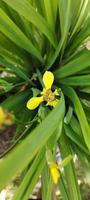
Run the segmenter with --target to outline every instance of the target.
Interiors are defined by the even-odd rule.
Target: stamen
[[[55,94],[51,91],[53,90],[49,89],[44,93],[43,97],[44,101],[49,102],[53,101],[54,99],[55,101]]]

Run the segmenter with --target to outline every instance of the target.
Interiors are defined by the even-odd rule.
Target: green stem
[[[64,169],[65,176],[67,184],[68,192],[69,200],[81,200],[81,197],[77,181],[75,169],[74,164],[72,159],[69,163],[69,164],[66,165]],[[63,130],[63,132],[59,142],[60,152],[61,150],[62,159],[63,159],[69,155],[72,154],[71,151],[68,139],[64,132]]]

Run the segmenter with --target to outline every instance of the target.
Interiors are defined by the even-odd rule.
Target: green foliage
[[[80,161],[85,171],[90,168],[90,50],[85,46],[90,36],[90,0],[81,1],[83,0],[58,0],[22,0],[0,0],[0,107],[12,113],[15,117],[16,130],[14,134],[12,147],[4,155],[6,156],[1,155],[0,166],[0,190],[2,190],[12,179],[25,170],[22,181],[13,199],[23,200],[27,200],[32,193],[33,190],[40,175],[41,175],[42,193],[42,200],[51,200],[54,186],[46,155],[49,150],[53,156],[54,163],[56,160],[57,150],[62,158],[63,159],[70,155],[74,156],[76,154]],[[59,89],[60,91],[59,103],[53,110],[42,103],[36,110],[32,111],[27,109],[26,106],[27,101],[33,96],[37,96],[43,85],[42,80],[42,76],[46,70],[52,71],[55,77],[53,89]],[[57,185],[62,195],[64,200],[81,200],[73,159],[64,167],[64,171],[60,170],[60,177]]]

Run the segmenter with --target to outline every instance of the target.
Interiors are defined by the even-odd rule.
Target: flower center
[[[43,97],[44,101],[49,102],[53,102],[51,101],[55,100],[55,94],[51,91],[53,90],[49,89],[44,93]]]

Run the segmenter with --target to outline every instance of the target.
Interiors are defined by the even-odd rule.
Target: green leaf
[[[84,44],[85,43],[85,39],[87,39],[90,35],[90,17],[86,22],[84,26],[82,27],[80,31],[74,39],[70,40],[69,46],[67,46],[68,51],[67,54],[69,55],[73,53],[75,51],[76,51],[77,48],[81,45],[82,45],[82,42]]]
[[[60,52],[60,51],[65,43],[67,39],[69,29],[71,21],[70,22],[71,15],[70,11],[71,7],[71,0],[64,1],[60,0],[59,3],[59,9],[60,21],[61,37],[59,41],[59,43],[55,52],[50,59],[47,64],[47,69],[49,69],[53,64],[58,56]]]
[[[83,2],[80,10],[80,13],[75,26],[74,27],[73,31],[71,35],[71,37],[79,30],[84,23],[87,18],[88,14],[88,10],[90,9],[90,1],[88,0],[87,0]]]
[[[22,200],[26,197],[23,196],[27,196],[26,200],[27,199],[28,199],[33,189],[34,184],[35,186],[36,181],[38,178],[40,174],[40,173],[44,167],[45,165],[45,151],[42,150],[42,152],[40,151],[37,155],[33,162],[30,166],[25,175],[25,176],[22,181],[19,187],[16,192],[15,196],[14,196],[13,200]],[[28,196],[26,195],[28,190],[29,188],[29,192]]]
[[[82,92],[86,92],[84,93],[90,94],[90,87],[82,87],[84,88],[80,88],[81,93]]]
[[[38,169],[36,166],[36,168],[31,180],[30,180],[27,190],[26,189],[24,196],[20,199],[23,200],[27,200],[29,198],[33,191],[35,185],[38,179],[38,178],[40,175],[45,165],[45,159],[44,156],[38,166]],[[17,200],[17,199],[16,198],[16,200]]]
[[[59,138],[60,139],[62,131],[63,125],[63,121],[61,121],[58,126],[57,128],[50,138],[47,144],[48,146],[48,148],[53,149],[55,145],[56,146],[57,146],[57,142]]]
[[[17,12],[24,17],[30,22],[36,26],[41,32],[45,34],[45,35],[49,40],[54,47],[56,47],[57,42],[55,36],[55,35],[50,27],[43,17],[37,12],[36,12],[35,8],[33,8],[27,0],[22,0],[24,1],[18,0],[13,1],[11,0],[2,0],[6,3],[13,8]]]
[[[4,66],[8,68],[13,72],[19,77],[25,80],[30,83],[31,83],[31,81],[26,73],[17,66],[8,62],[6,59],[0,56],[0,63],[3,67]]]
[[[20,112],[23,108],[25,106],[26,106],[27,99],[31,96],[31,94],[29,90],[21,92],[14,94],[16,95],[11,95],[5,100],[0,104],[2,107],[10,111],[14,111],[16,114],[16,112]]]
[[[54,30],[55,26],[54,28],[54,20],[53,9],[52,2],[49,0],[44,0],[45,9],[46,15],[47,20],[49,25],[50,25],[53,30]]]
[[[87,149],[85,144],[81,137],[75,133],[69,125],[64,125],[65,130],[66,134],[71,140],[73,142],[83,151],[88,155],[89,155],[88,149]]]
[[[66,0],[64,1],[60,0],[59,3],[59,8],[60,22],[61,33],[63,38],[65,39],[65,35],[66,37],[70,26],[71,12],[70,13],[71,5],[71,0],[67,0],[66,2]]]
[[[58,4],[58,0],[52,0],[52,11],[54,18],[54,25],[55,25],[57,14]]]
[[[15,56],[17,56],[21,61],[22,59],[25,64],[26,62],[25,66],[27,63],[30,69],[30,59],[28,62],[27,54],[26,56],[27,52],[26,53],[24,49],[22,49],[10,40],[9,41],[9,37],[8,39],[4,34],[0,32],[0,46]]]
[[[68,194],[69,200],[81,200],[80,192],[78,186],[76,175],[74,164],[72,159],[64,168],[64,171],[66,179]],[[62,132],[61,138],[59,142],[60,151],[62,156],[62,159],[66,158],[67,156],[71,154],[72,155],[69,142],[67,136],[66,137],[65,132]]]
[[[13,53],[12,49],[11,47],[8,51],[6,47],[5,48],[1,47],[0,48],[0,55],[5,58],[6,58],[6,60],[15,65],[16,65],[21,68],[25,70],[26,71],[30,70],[31,66],[31,64],[32,63],[28,62],[28,58],[23,57],[24,58],[22,58],[16,54]],[[25,56],[23,54],[22,52],[22,56]],[[8,45],[7,41],[6,44],[7,45]],[[25,58],[25,60],[23,59]],[[14,44],[13,45],[14,47]]]
[[[73,115],[71,119],[70,124],[71,128],[73,129],[75,133],[81,136],[82,136],[83,139],[81,128],[78,120],[74,115]]]
[[[64,99],[63,94],[62,94],[60,102],[47,117],[43,121],[36,129],[29,134],[28,135],[22,142],[17,145],[16,146],[6,157],[1,160],[0,165],[0,189],[4,188],[8,181],[19,172],[24,169],[27,165],[34,157],[37,153],[47,142],[50,137],[56,129],[61,120],[63,119],[65,110]],[[38,139],[39,137],[39,141]],[[18,162],[18,166],[17,164]]]
[[[60,68],[60,69],[54,71],[55,76],[59,79],[64,78],[71,75],[75,74],[87,68],[88,68],[88,67],[90,64],[90,51],[86,50],[84,50],[79,54],[81,55],[79,55],[74,59],[69,62],[65,65],[61,67]]]
[[[35,56],[36,57],[42,62],[43,62],[43,60],[41,56],[39,51],[38,51],[32,43],[24,34],[18,27],[8,16],[9,15],[5,15],[7,14],[0,8],[0,28],[1,32],[11,39],[16,44],[24,49]]]
[[[90,86],[90,75],[81,75],[79,76],[80,75],[66,78],[60,80],[60,84],[61,83],[65,85],[72,86]]]
[[[58,188],[59,187],[64,200],[69,200],[68,193],[64,180],[64,179],[61,174],[60,177],[58,184]]]
[[[85,113],[78,97],[75,91],[70,87],[63,87],[63,90],[66,96],[68,96],[72,102],[74,106],[74,109],[75,111],[80,124],[82,131],[85,142],[89,150],[90,150],[90,127],[87,120]]]
[[[18,137],[22,134],[25,129],[26,131],[26,127],[28,127],[28,123],[30,125],[31,123],[31,127],[34,121],[35,120],[37,119],[33,119],[33,118],[35,114],[33,111],[31,113],[25,106],[25,110],[24,107],[21,115],[21,120],[19,115],[19,117],[17,117],[17,122],[18,124],[14,134],[14,140],[18,138],[16,137]]]
[[[9,91],[13,88],[13,84],[8,82],[3,79],[0,78],[0,93],[1,91],[4,92],[2,91],[8,92]]]
[[[45,199],[50,200],[52,199],[52,180],[49,168],[47,165],[48,164],[46,164],[42,172],[41,180],[42,186],[42,200],[47,200]]]
[[[73,113],[73,109],[70,105],[68,109],[68,110],[65,116],[64,121],[65,124],[69,124],[71,120]]]

